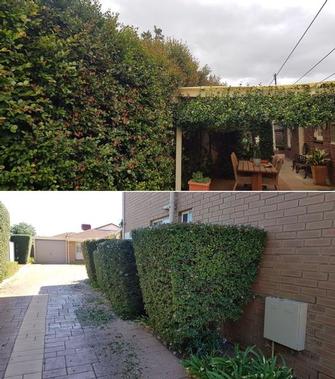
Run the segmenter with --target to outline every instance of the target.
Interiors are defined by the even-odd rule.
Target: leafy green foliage
[[[201,171],[197,171],[192,174],[192,181],[199,183],[207,183],[211,180],[210,179],[209,177],[204,177],[203,173]]]
[[[260,131],[256,129],[265,127],[270,128],[272,121],[289,128],[306,127],[315,127],[315,125],[322,125],[335,119],[335,97],[334,84],[324,84],[315,94],[309,87],[286,90],[273,88],[270,92],[260,88],[252,88],[241,91],[228,89],[221,96],[215,96],[191,98],[184,98],[176,105],[175,116],[175,121],[177,125],[184,129],[208,128],[221,131],[238,130],[252,133],[254,137]]]
[[[20,234],[22,235],[11,235],[10,240],[10,241],[14,243],[14,253],[15,261],[16,261],[20,264],[26,264],[28,261],[30,256],[32,244],[32,238],[30,235],[26,235]]]
[[[97,282],[99,286],[103,291],[111,302],[114,311],[121,317],[125,319],[130,319],[135,318],[143,313],[143,304],[135,259],[132,242],[127,240],[110,240],[98,244],[97,249],[94,253],[94,261],[96,272]]]
[[[9,215],[8,211],[2,202],[0,202],[0,283],[7,275],[7,265],[9,248],[10,232],[10,222]]]
[[[315,166],[321,166],[326,165],[326,161],[329,156],[328,152],[325,150],[316,148],[310,153],[312,154],[307,155],[307,161],[310,165]]]
[[[78,190],[93,189],[152,190],[172,188],[173,176],[173,160],[172,156],[174,140],[171,101],[178,84],[164,64],[148,51],[134,29],[120,25],[115,15],[103,14],[96,2],[73,0],[10,0],[0,5],[0,41],[1,45],[0,62],[1,75],[0,118],[1,125],[0,170],[0,189],[74,189]]]
[[[36,235],[36,231],[34,227],[31,225],[24,222],[21,222],[21,223],[13,225],[10,230],[11,234],[24,234],[34,236]]]
[[[183,361],[183,365],[194,378],[205,379],[235,379],[239,378],[258,379],[292,379],[294,378],[292,370],[287,367],[283,361],[283,365],[278,365],[277,357],[267,358],[253,347],[249,347],[244,351],[240,350],[238,346],[237,346],[233,357],[224,356],[224,357],[209,356],[201,357],[193,356],[189,359]]]
[[[85,241],[81,244],[82,250],[83,255],[88,277],[92,285],[98,284],[97,283],[96,270],[94,262],[94,253],[97,249],[98,245],[106,241],[105,239],[101,239],[99,240],[89,240]]]
[[[166,68],[175,79],[179,86],[196,86],[217,85],[221,84],[219,78],[212,74],[208,66],[200,67],[199,63],[192,55],[188,47],[183,42],[170,38],[166,38],[162,33],[162,29],[158,28],[155,25],[153,34],[149,31],[142,33],[143,44],[148,51],[158,60],[164,64]]]
[[[136,230],[132,234],[141,287],[146,311],[149,317],[150,324],[168,345],[180,352],[196,352],[203,351],[219,342],[219,327],[222,322],[228,320],[237,320],[242,313],[242,307],[247,304],[251,296],[251,284],[254,282],[266,239],[266,231],[246,226],[230,226],[191,224],[174,224]]]

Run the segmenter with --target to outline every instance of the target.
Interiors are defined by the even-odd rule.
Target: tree
[[[11,230],[11,234],[26,234],[31,236],[35,236],[36,235],[36,231],[34,227],[33,226],[29,224],[24,222],[19,222],[21,223],[11,226],[10,232]]]

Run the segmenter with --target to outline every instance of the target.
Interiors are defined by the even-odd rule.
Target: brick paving
[[[51,378],[60,379],[122,378],[126,379],[147,378],[175,379],[187,377],[177,358],[143,327],[136,323],[120,320],[113,313],[108,302],[87,284],[85,267],[76,265],[72,266],[68,265],[46,266],[33,265],[20,276],[20,272],[12,283],[6,283],[5,289],[0,286],[0,296],[9,296],[0,298],[0,335],[1,347],[5,341],[5,346],[0,351],[0,378],[4,376],[4,372],[10,368],[9,375],[7,371],[6,378],[19,379]],[[34,358],[25,372],[16,363],[16,372],[11,363],[18,356],[15,347],[22,339],[22,333],[19,333],[20,326],[24,325],[24,315],[29,315],[29,304],[36,299],[37,293],[47,301],[47,311],[45,317],[44,344],[42,374],[38,371],[34,372],[35,367],[39,368],[40,351],[35,349],[37,360],[27,353],[26,358]],[[36,297],[19,295],[23,293],[30,293]],[[27,284],[22,286],[22,279]],[[16,288],[18,297],[14,296]],[[29,277],[32,283],[30,287]],[[7,334],[4,329],[8,329]]]

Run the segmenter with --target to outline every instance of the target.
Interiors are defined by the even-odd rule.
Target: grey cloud
[[[125,23],[138,26],[140,30],[152,29],[154,25],[160,26],[166,36],[170,36],[185,41],[202,64],[208,64],[214,72],[229,83],[236,83],[248,80],[250,84],[267,83],[286,57],[320,6],[320,2],[315,1],[315,11],[312,7],[305,8],[306,0],[301,0],[301,6],[289,7],[283,5],[282,9],[276,10],[267,6],[267,2],[238,1],[224,0],[220,3],[204,5],[194,0],[171,0],[167,1],[147,0],[103,0],[104,7],[112,7],[112,1],[120,6],[120,20]],[[331,5],[327,5],[294,55],[282,72],[281,81],[292,82],[307,70],[335,46],[335,11],[334,4],[330,2]],[[335,71],[335,53],[307,77],[305,81],[320,80]]]

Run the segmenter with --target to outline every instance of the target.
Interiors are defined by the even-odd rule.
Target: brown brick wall
[[[223,326],[223,333],[234,341],[244,344],[256,344],[265,350],[269,349],[269,342],[263,339],[264,297],[270,295],[309,303],[306,343],[306,350],[300,353],[276,345],[276,351],[283,354],[288,364],[295,368],[298,377],[302,379],[317,379],[335,378],[335,220],[335,193],[280,193],[212,193],[176,193],[177,208],[176,217],[180,211],[192,208],[194,222],[225,224],[248,224],[265,228],[268,232],[268,243],[254,288],[255,298],[246,308],[242,319],[236,323],[231,323]],[[168,212],[161,209],[169,200],[169,193],[125,193],[125,223],[126,231],[150,224],[150,220],[160,217],[167,216]]]

